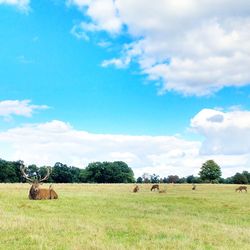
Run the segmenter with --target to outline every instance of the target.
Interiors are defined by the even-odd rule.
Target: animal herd
[[[29,191],[29,199],[34,200],[56,199],[58,199],[58,195],[52,187],[52,185],[49,186],[49,188],[43,188],[39,187],[43,184],[44,181],[48,180],[49,176],[50,176],[51,172],[50,168],[47,168],[47,172],[45,176],[43,178],[39,178],[35,179],[30,178],[26,172],[26,167],[22,164],[21,163],[20,170],[22,174],[22,175],[28,182],[31,186],[30,190]],[[160,188],[159,184],[153,184],[150,190],[153,191],[157,190],[160,193],[166,193],[166,189],[160,189]],[[240,192],[244,191],[247,192],[247,186],[240,186],[235,189],[235,192]],[[133,189],[134,194],[135,193],[139,192],[140,188],[137,184]],[[195,184],[194,185],[193,183],[192,188],[193,192],[197,188]]]
[[[162,190],[160,190],[160,188],[158,184],[153,184],[150,190],[152,191],[157,190],[158,190],[159,193],[166,193],[166,189]],[[247,191],[247,186],[240,186],[234,190],[236,191],[234,192],[242,192],[244,190],[246,193]],[[139,192],[139,186],[137,185],[133,188],[133,192],[135,193]],[[192,188],[193,191],[196,190],[196,185],[194,184],[193,183]]]

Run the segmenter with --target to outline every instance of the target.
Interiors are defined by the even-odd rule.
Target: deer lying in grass
[[[47,168],[47,173],[44,178],[40,178],[39,180],[34,180],[28,177],[28,176],[25,172],[26,167],[22,164],[21,163],[20,169],[23,176],[31,185],[31,187],[29,193],[29,199],[34,200],[53,199],[58,199],[58,197],[57,193],[53,190],[52,185],[47,189],[43,188],[40,188],[40,185],[42,185],[44,181],[48,179],[50,174],[50,170],[51,169]]]
[[[152,191],[156,189],[159,191],[159,185],[158,184],[154,184],[153,186],[152,184],[151,191]]]
[[[139,187],[140,186],[136,185],[133,190],[134,194],[135,193],[139,191]]]
[[[163,190],[159,190],[159,193],[166,193],[167,190],[165,189]]]
[[[246,190],[244,191],[247,192],[247,186],[240,186],[234,190],[236,191],[234,192],[239,192],[237,191],[242,192],[242,190]]]

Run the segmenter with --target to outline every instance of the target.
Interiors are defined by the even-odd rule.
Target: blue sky
[[[48,152],[44,151],[44,164],[51,164],[56,160],[83,167],[88,161],[101,160],[126,160],[136,169],[136,173],[153,172],[188,174],[197,173],[201,162],[212,157],[219,160],[227,175],[235,171],[227,157],[234,157],[233,163],[241,170],[250,166],[250,156],[235,149],[224,150],[226,146],[223,141],[226,133],[229,137],[234,130],[238,144],[250,148],[249,141],[240,142],[240,137],[250,138],[247,129],[241,130],[247,124],[250,107],[249,47],[248,43],[249,31],[241,27],[249,25],[249,4],[245,1],[240,1],[237,7],[237,15],[232,11],[236,8],[231,0],[224,0],[217,7],[222,11],[208,10],[205,0],[203,5],[194,0],[187,6],[178,1],[166,0],[159,1],[158,6],[151,6],[155,13],[149,9],[151,4],[148,0],[133,1],[89,0],[54,1],[50,0],[40,1],[16,0],[11,5],[9,0],[1,0],[0,8],[0,148],[9,147],[0,157],[11,159],[23,158],[29,163],[43,164],[42,159],[32,158],[27,149],[22,149],[11,133],[17,129],[27,129],[27,126],[41,126],[51,123],[51,127],[65,125],[69,131],[76,133],[85,131],[92,135],[129,136],[133,138],[149,136],[153,141],[162,136],[167,140],[173,137],[195,145],[199,160],[185,165],[185,156],[181,161],[167,152],[180,152],[176,155],[189,155],[182,147],[175,144],[169,149],[162,148],[144,156],[124,144],[117,148],[109,148],[102,157],[97,149],[101,144],[93,145],[90,153],[84,151],[86,142],[81,143],[84,157],[74,152],[75,158],[58,158],[66,153],[60,150],[56,159],[50,158]],[[203,114],[209,122],[207,110],[213,111],[210,115],[221,115],[230,119],[221,127],[218,123],[206,124],[202,121]],[[13,104],[17,109],[30,108],[30,114],[13,111]],[[236,115],[243,125],[238,127],[230,123]],[[22,106],[17,106],[26,100],[31,100]],[[201,14],[194,16],[198,8]],[[199,18],[201,25],[194,24]],[[134,12],[144,8],[144,12]],[[197,120],[194,126],[191,119]],[[158,159],[149,161],[153,156]],[[170,15],[174,7],[175,13]],[[48,138],[44,135],[43,142]],[[38,149],[34,154],[40,154]]]

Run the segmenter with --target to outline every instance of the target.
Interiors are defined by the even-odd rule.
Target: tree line
[[[81,169],[73,166],[68,166],[65,164],[59,162],[55,163],[55,165],[51,167],[51,174],[49,177],[48,182],[55,183],[131,183],[135,182],[134,174],[131,168],[125,163],[121,161],[117,161],[113,162],[98,162],[90,163],[85,169]],[[0,182],[6,183],[25,182],[20,171],[20,161],[8,161],[0,159]],[[47,166],[39,167],[33,164],[28,166],[27,167],[26,171],[29,177],[33,179],[39,179],[40,176],[45,176],[47,171]]]
[[[190,175],[186,177],[180,177],[177,175],[170,175],[166,177],[160,178],[160,176],[156,174],[150,175],[145,173],[140,177],[135,180],[133,171],[126,163],[121,161],[109,162],[94,162],[89,164],[86,168],[82,169],[72,166],[68,166],[65,164],[58,162],[51,167],[52,172],[47,182],[56,183],[135,183],[133,182],[142,183],[213,183],[236,184],[250,184],[250,174],[247,170],[227,178],[221,178],[221,169],[219,165],[212,160],[208,160],[202,165],[198,176]],[[20,161],[7,161],[0,158],[0,182],[7,183],[23,182],[25,181],[22,176],[20,170]],[[47,171],[47,166],[38,167],[35,164],[27,166],[27,173],[32,179],[37,179],[41,176],[45,176]]]
[[[250,184],[250,172],[246,171],[241,172],[243,173],[238,173],[238,172],[234,175],[230,177],[226,178],[222,178],[221,175],[221,169],[219,165],[212,160],[208,160],[203,164],[199,173],[199,176],[190,175],[186,177],[181,177],[181,178],[177,175],[170,175],[166,177],[160,178],[160,176],[155,174],[151,175],[145,173],[140,177],[137,178],[136,182],[139,183],[194,183],[210,183],[233,184]]]

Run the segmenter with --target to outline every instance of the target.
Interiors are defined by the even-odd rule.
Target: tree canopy
[[[221,170],[219,165],[212,160],[209,160],[202,164],[201,171],[199,173],[200,176],[203,181],[214,182],[219,182],[219,180],[221,176]]]

